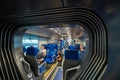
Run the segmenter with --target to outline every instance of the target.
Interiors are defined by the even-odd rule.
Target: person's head
[[[41,49],[45,49],[44,45],[41,45]]]
[[[83,51],[84,49],[84,48],[83,44],[80,44],[80,51]]]

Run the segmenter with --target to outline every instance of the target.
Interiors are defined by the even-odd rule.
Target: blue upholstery
[[[75,49],[80,50],[80,44],[75,44]]]
[[[54,50],[55,49],[55,45],[53,44],[49,44],[49,50]]]
[[[56,44],[53,45],[56,47],[54,47],[57,51],[58,49],[58,45]]]
[[[28,47],[26,51],[26,55],[37,56],[39,49],[35,48],[31,46],[32,47]]]
[[[61,40],[60,43],[60,47],[59,47],[61,51],[64,47],[65,45],[65,44],[64,40]]]
[[[76,49],[74,45],[71,45],[67,48],[72,50]]]
[[[48,50],[46,58],[46,63],[53,63],[57,57],[58,45],[53,43],[49,44],[48,45]]]
[[[58,45],[57,44],[53,44],[55,45],[55,54],[57,58],[58,52]]]
[[[76,70],[78,70],[77,66],[80,65],[81,60],[80,59],[80,54],[81,54],[79,50],[75,49],[72,50],[68,49],[70,50],[65,50],[65,59],[63,63],[63,78],[64,80],[68,80],[70,79],[66,77],[70,74],[69,73],[71,73],[71,75],[72,75],[76,74],[73,72]],[[69,70],[70,72],[68,72]],[[74,68],[74,69],[73,70],[73,68]]]
[[[39,73],[45,72],[43,71],[47,68],[43,65],[42,65],[39,70]]]
[[[55,50],[50,50],[47,55],[46,58],[46,63],[53,63],[55,60]]]
[[[78,60],[79,62],[80,58],[80,51],[76,50],[65,50],[65,59],[74,60]]]

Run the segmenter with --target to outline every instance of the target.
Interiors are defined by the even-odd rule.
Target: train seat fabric
[[[41,73],[45,70],[45,66],[41,66],[40,70],[39,68],[39,73]]]
[[[64,40],[62,40],[60,41],[60,45],[59,49],[62,50],[64,48],[65,44]]]
[[[74,50],[75,49],[76,49],[74,45],[70,45],[69,47],[68,45],[68,49]]]
[[[50,63],[50,64],[54,62],[57,57],[57,49],[58,51],[57,47],[58,49],[58,45],[53,43],[49,44],[48,45],[48,50],[46,58],[46,63]]]
[[[37,55],[39,51],[39,49],[32,47],[28,47],[26,53],[26,58],[25,56],[26,61],[30,64],[31,68],[35,75],[36,76],[40,76],[45,70],[46,66],[46,62],[44,62],[40,64],[38,64],[37,57]]]
[[[74,60],[78,60],[79,62],[80,58],[80,51],[76,50],[65,50],[65,59]]]
[[[76,67],[80,64],[80,51],[75,49],[73,50],[65,50],[64,55],[65,53],[65,58],[63,64],[63,78],[66,80],[66,75],[68,75],[67,72],[69,70]],[[76,68],[76,70],[77,70],[77,69]]]
[[[55,46],[55,54],[57,58],[58,55],[58,44],[54,44]]]
[[[28,47],[26,51],[26,55],[37,56],[39,49],[32,47]]]
[[[39,67],[39,72],[40,74],[44,72],[46,68],[46,62],[44,62],[40,64]]]
[[[75,49],[80,50],[80,44],[75,44]]]
[[[55,45],[53,44],[49,44],[49,50],[54,50]]]

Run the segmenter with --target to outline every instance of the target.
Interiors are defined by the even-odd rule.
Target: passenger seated
[[[85,45],[84,47],[82,43],[80,46],[80,52],[86,51],[85,50]]]
[[[46,52],[47,52],[44,46],[45,45],[41,45],[41,48],[39,53],[38,54],[38,62],[39,64],[45,61],[46,56]]]
[[[31,46],[27,48],[26,53],[26,58],[25,56],[26,61],[30,64],[30,66],[36,77],[40,79],[41,80],[43,79],[43,77],[46,67],[46,62],[44,62],[40,64],[39,64],[37,60],[37,56],[39,51],[39,49],[32,46]],[[37,78],[37,80],[38,80],[38,79]]]
[[[82,43],[80,46],[80,50],[81,56],[80,55],[81,58],[81,62],[84,58],[85,54],[85,45],[84,47]]]

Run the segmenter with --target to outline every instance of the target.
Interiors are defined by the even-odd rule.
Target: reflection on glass
[[[23,37],[23,45],[26,49],[27,48],[31,46],[36,48],[40,50],[39,51],[37,54],[39,54],[39,59],[37,60],[41,63],[38,65],[42,65],[40,73],[42,74],[42,71],[44,74],[42,79],[51,79],[55,80],[68,79],[74,75],[79,69],[71,70],[72,68],[81,65],[79,64],[85,61],[83,60],[86,60],[85,56],[86,56],[89,49],[89,37],[87,31],[81,25],[75,24],[58,24],[56,25],[46,25],[36,26],[31,28],[26,31],[24,36]],[[42,63],[46,63],[45,64],[43,67]],[[72,73],[70,74],[66,73],[68,72]],[[38,58],[38,55],[35,56]],[[40,47],[43,46],[42,48]],[[26,54],[25,56],[27,56]],[[72,63],[73,62],[75,63]]]

